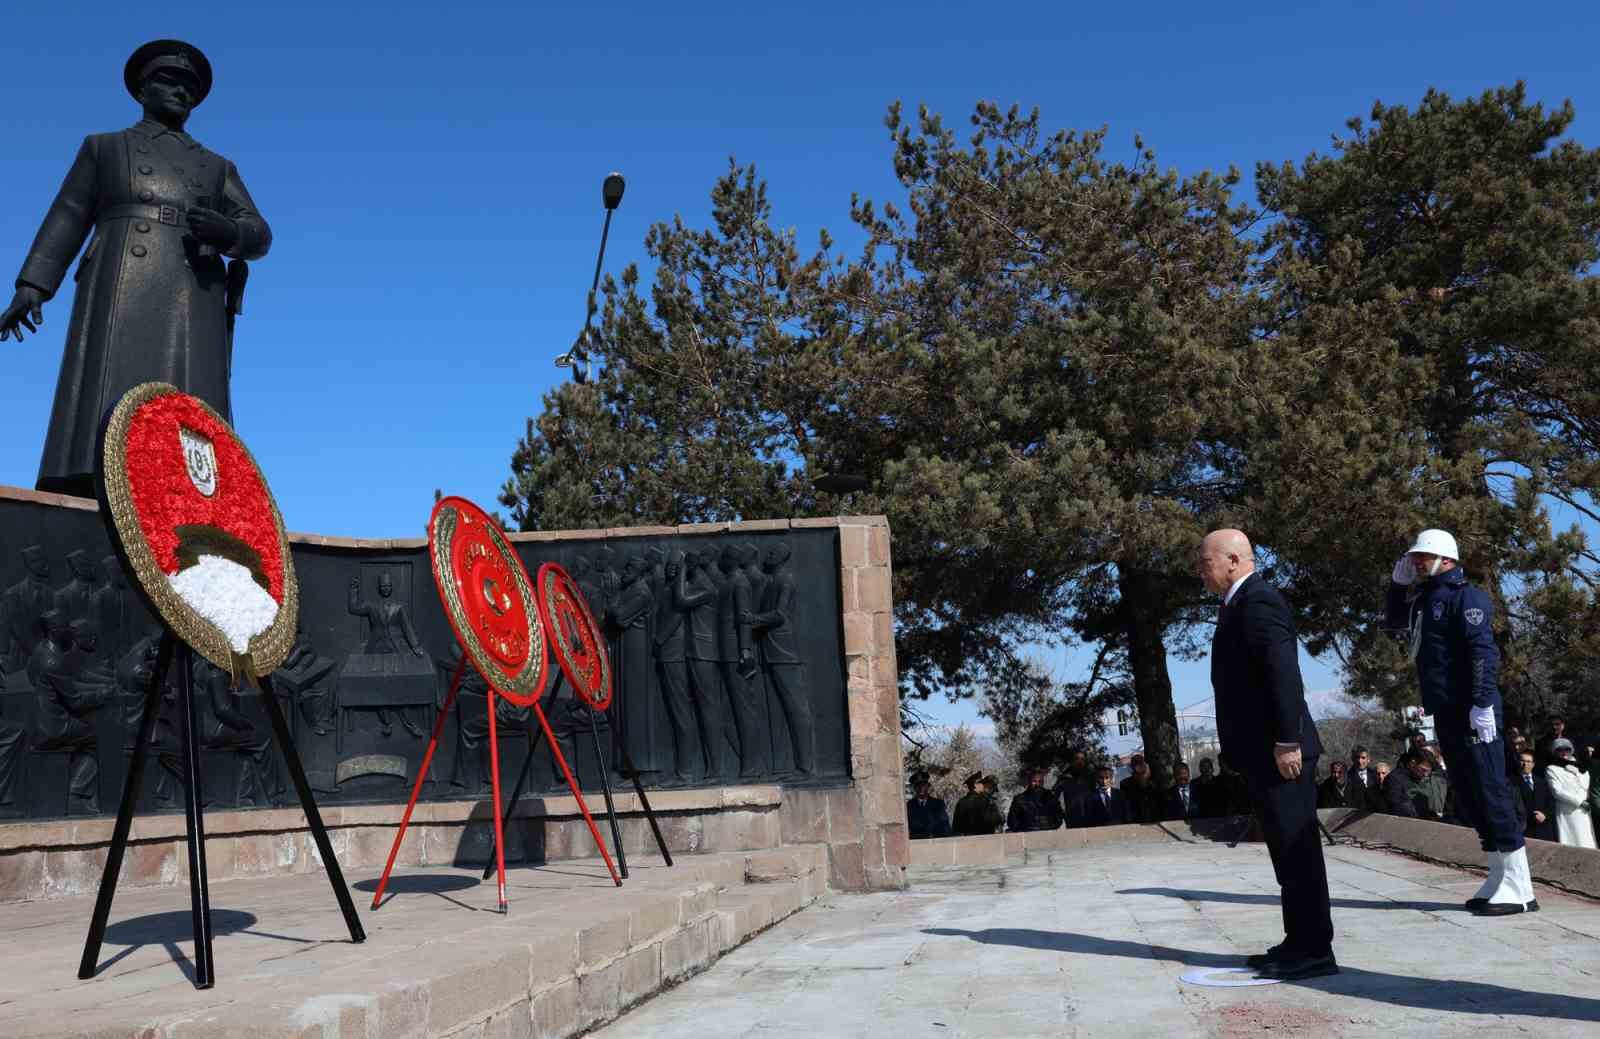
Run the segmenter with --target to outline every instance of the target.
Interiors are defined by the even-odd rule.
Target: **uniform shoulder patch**
[[[1483,623],[1485,616],[1485,611],[1476,607],[1466,609],[1463,613],[1464,619],[1469,626],[1478,626]]]

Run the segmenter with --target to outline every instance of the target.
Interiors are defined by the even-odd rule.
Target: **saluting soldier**
[[[125,64],[123,83],[144,109],[144,118],[128,129],[86,137],[18,273],[14,298],[0,316],[0,341],[36,331],[70,264],[94,232],[74,277],[77,287],[37,484],[38,489],[91,497],[98,426],[103,416],[133,385],[161,380],[203,400],[230,422],[231,314],[236,313],[246,271],[242,261],[265,255],[272,237],[232,162],[208,150],[184,131],[186,121],[212,88],[212,67],[198,48],[177,40],[157,40],[138,48]]]

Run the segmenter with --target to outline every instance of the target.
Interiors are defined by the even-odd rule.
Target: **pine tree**
[[[1504,656],[1501,679],[1514,713],[1541,715],[1551,704],[1594,690],[1600,656],[1600,610],[1594,594],[1600,559],[1580,528],[1552,529],[1551,502],[1598,521],[1594,494],[1600,479],[1600,284],[1591,276],[1600,248],[1600,153],[1564,137],[1576,116],[1570,103],[1548,112],[1517,85],[1460,101],[1430,90],[1417,107],[1374,105],[1368,119],[1351,119],[1332,156],[1313,154],[1299,164],[1257,169],[1262,206],[1279,219],[1268,238],[1270,291],[1292,356],[1357,370],[1333,381],[1364,394],[1372,407],[1345,435],[1325,428],[1298,439],[1299,465],[1285,453],[1267,469],[1280,475],[1269,498],[1277,542],[1289,559],[1296,602],[1307,607],[1312,647],[1340,650],[1355,692],[1382,695],[1391,705],[1415,701],[1403,658],[1373,623],[1389,567],[1416,529],[1435,525],[1455,532],[1470,576],[1497,595],[1496,630]],[[1297,494],[1283,477],[1299,471],[1307,485]]]

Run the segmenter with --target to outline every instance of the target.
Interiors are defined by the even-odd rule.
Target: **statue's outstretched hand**
[[[37,331],[37,326],[42,323],[42,307],[45,297],[43,291],[28,285],[18,286],[12,301],[0,317],[0,343],[13,336],[19,344],[24,339],[23,328],[31,333]]]
[[[198,206],[191,206],[187,212],[187,220],[189,228],[196,238],[206,244],[225,251],[237,243],[239,236],[238,226],[234,220],[214,210]]]

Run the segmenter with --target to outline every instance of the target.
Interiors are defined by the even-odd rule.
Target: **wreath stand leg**
[[[540,704],[536,701],[532,706],[554,755],[566,778],[570,789],[576,801],[594,840],[608,868],[615,886],[622,887],[622,881],[618,874],[605,844],[590,814],[577,783],[556,741]]]
[[[615,811],[609,776],[610,768],[602,749],[596,717],[596,712],[585,703],[584,709],[588,717],[601,777],[602,789],[621,878],[626,879],[629,875],[621,834]]]
[[[501,812],[502,827],[508,825],[512,811],[530,777],[534,758],[542,733],[530,720],[528,731],[528,753],[509,798],[502,807],[496,804],[496,809]],[[495,864],[492,860],[486,866],[481,879],[487,880],[494,872]]]
[[[370,908],[375,911],[380,907],[382,899],[422,786],[429,773],[429,767],[452,707],[456,700],[467,663],[467,658],[464,653],[453,676],[445,702],[438,712],[431,737],[420,766],[410,799],[404,812]]]
[[[630,754],[624,744],[622,751],[624,769],[622,773],[631,780],[666,866],[672,867],[673,861],[657,819],[648,801],[645,790],[639,778],[640,772],[633,764]]]
[[[491,684],[486,690],[486,702],[491,763],[491,778],[492,794],[491,813],[494,829],[495,851],[494,861],[498,874],[498,906],[502,914],[509,912],[506,894],[504,856],[504,828],[500,811],[500,776],[496,722],[497,707],[495,701],[495,690]]]
[[[161,695],[175,651],[176,639],[169,630],[164,630],[159,645],[157,660],[147,690],[137,739],[125,780],[117,818],[102,877],[78,974],[84,980],[94,977],[98,967],[98,960],[142,784],[144,768],[157,721]]]
[[[269,676],[260,676],[258,680],[271,727],[290,774],[337,900],[354,943],[363,943],[366,937],[313,795],[290,731],[279,706]],[[427,768],[425,764],[419,775],[427,776]]]
[[[185,643],[178,648],[180,679],[178,694],[181,719],[183,769],[186,792],[185,805],[186,828],[194,944],[195,984],[198,989],[211,988],[215,983],[208,871],[206,866],[203,808],[203,795],[199,763],[200,750],[198,721],[194,695],[193,650]]]

